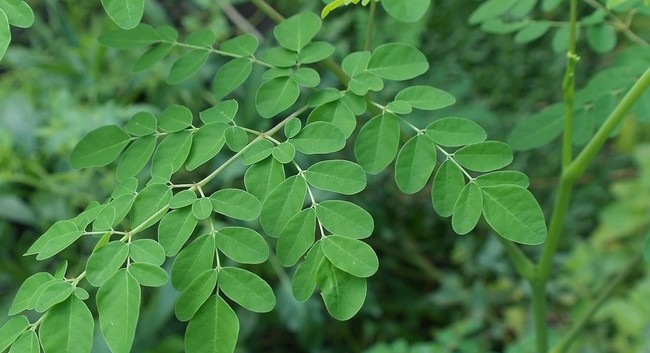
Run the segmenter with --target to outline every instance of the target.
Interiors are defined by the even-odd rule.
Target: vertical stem
[[[369,16],[366,34],[364,50],[370,50],[371,45],[372,31],[372,30],[376,8],[376,1],[372,0],[370,2],[370,7]]]
[[[537,353],[546,353],[548,350],[548,339],[547,316],[546,287],[546,281],[540,281],[539,280],[530,282],[532,293],[532,303],[534,326]]]
[[[570,6],[569,36],[567,58],[567,64],[563,81],[564,104],[564,129],[562,155],[562,165],[563,169],[568,167],[573,158],[572,147],[574,100],[575,82],[575,68],[579,58],[576,52],[576,38],[577,16],[577,0],[571,0]]]

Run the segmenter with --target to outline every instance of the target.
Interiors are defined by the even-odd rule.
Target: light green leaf
[[[357,160],[368,174],[377,174],[385,169],[393,160],[397,153],[399,141],[399,135],[400,131],[398,117],[391,113],[384,113],[373,118],[362,127],[355,141],[354,152]]]
[[[123,180],[119,183],[111,194],[111,198],[116,198],[120,197],[124,195],[130,195],[134,197],[137,193],[138,181],[135,177],[128,177]]]
[[[40,344],[36,332],[30,330],[23,333],[15,342],[10,349],[9,353],[40,353]]]
[[[25,330],[29,327],[29,321],[25,316],[21,315],[20,316],[12,317],[0,327],[0,352],[5,351],[14,341],[20,337]]]
[[[352,77],[360,74],[366,70],[370,61],[371,55],[371,51],[361,51],[357,52],[353,52],[347,55],[343,60],[341,66],[345,73]]]
[[[80,287],[76,287],[75,289],[74,287],[74,295],[81,300],[84,301],[88,299],[90,295],[89,294],[86,290]]]
[[[73,223],[70,221],[66,221],[70,223],[62,223],[68,225],[67,227],[59,227],[59,233],[50,233],[49,241],[45,244],[39,252],[36,257],[37,260],[43,260],[51,257],[63,250],[80,238],[83,234],[83,230],[76,229],[76,225],[72,228]]]
[[[548,144],[563,132],[563,105],[557,104],[548,107],[539,113],[525,119],[518,123],[510,133],[507,141],[513,150],[520,151],[533,149]]]
[[[257,37],[249,33],[245,33],[245,34],[229,39],[220,44],[219,50],[236,55],[243,56],[250,56],[255,53],[259,44]]]
[[[468,22],[474,25],[485,21],[489,19],[495,18],[503,14],[513,7],[518,0],[487,0],[480,5],[470,16]]]
[[[551,45],[553,52],[558,53],[563,53],[567,51],[569,43],[568,42],[569,34],[569,30],[568,26],[563,26],[557,28],[554,33],[552,38]]]
[[[117,272],[122,266],[126,260],[129,253],[129,246],[121,241],[113,241],[100,248],[89,257],[86,265],[87,277],[88,282],[95,287],[99,287]]]
[[[195,46],[211,48],[216,40],[216,36],[213,31],[208,29],[205,29],[189,34],[185,40],[185,43]]]
[[[246,58],[236,58],[223,65],[217,72],[213,80],[213,97],[218,101],[232,92],[243,83],[244,83],[249,76],[252,70],[252,63],[250,59]]]
[[[343,97],[343,93],[336,89],[331,87],[327,87],[314,92],[308,101],[308,106],[311,108],[315,108],[322,105],[339,100]]]
[[[68,220],[64,221],[59,221],[55,223],[42,235],[41,235],[27,251],[24,255],[31,255],[40,253],[50,241],[58,238],[63,237],[63,239],[69,239],[69,238],[77,235],[80,231],[74,222]]]
[[[316,222],[316,214],[313,208],[309,208],[301,211],[290,219],[280,233],[277,244],[276,249],[277,256],[279,261],[283,266],[288,267],[295,265],[298,260],[307,252],[314,242],[315,238]]]
[[[4,11],[0,8],[0,60],[3,57],[11,41],[11,33],[7,16]]]
[[[469,182],[461,191],[455,204],[452,219],[452,227],[457,234],[462,235],[469,233],[475,227],[479,220],[482,212],[483,202],[483,198],[480,188],[473,182]]]
[[[304,172],[305,180],[311,185],[322,190],[330,191],[342,194],[349,195],[355,194],[363,190],[366,185],[366,176],[363,170],[358,164],[345,160],[326,160],[315,163]]]
[[[192,213],[198,220],[202,220],[206,219],[211,215],[212,211],[212,204],[209,198],[202,197],[194,201],[192,205]]]
[[[244,129],[238,126],[232,126],[225,130],[224,134],[226,139],[226,143],[230,149],[234,152],[238,152],[244,148],[248,143],[248,135]]]
[[[191,171],[197,168],[201,165],[207,162],[217,155],[221,150],[225,143],[225,131],[228,127],[227,123],[219,122],[215,122],[213,123],[209,123],[199,128],[194,134],[192,140],[192,144],[186,163],[186,170]]]
[[[271,118],[292,106],[298,99],[300,92],[298,84],[290,78],[286,77],[279,77],[265,82],[260,85],[256,94],[256,107],[259,114],[265,118]]]
[[[106,205],[101,205],[96,201],[91,201],[83,212],[70,220],[75,223],[78,229],[85,229],[91,222],[95,220],[97,216],[101,213]]]
[[[359,74],[351,78],[351,79],[348,83],[348,87],[350,91],[357,95],[362,96],[366,95],[368,91],[380,91],[384,88],[384,84],[382,80],[377,76],[369,72],[363,72]]]
[[[470,120],[456,117],[448,117],[433,122],[428,125],[426,132],[428,136],[432,138],[435,143],[447,147],[455,147],[482,142],[487,138],[487,134],[484,129],[474,122]]]
[[[411,45],[403,43],[390,43],[378,46],[373,52],[367,70],[372,73],[382,78],[396,81],[407,80],[421,75],[427,71],[429,67],[428,62],[424,54],[415,47]]]
[[[402,22],[410,23],[418,21],[423,17],[427,10],[431,1],[432,0],[409,0],[408,2],[401,0],[382,0],[380,3],[386,12],[394,18]]]
[[[190,321],[187,327],[185,335],[185,353],[233,353],[235,348],[239,331],[239,323],[236,314],[220,296],[214,295],[207,300]]]
[[[174,47],[172,43],[160,43],[156,44],[150,48],[137,59],[134,63],[132,68],[133,72],[140,72],[152,67],[153,66],[168,55]]]
[[[9,24],[16,27],[25,28],[31,27],[34,21],[34,14],[31,8],[25,1],[21,0],[0,0],[0,9],[5,12],[8,19]]]
[[[145,24],[140,24],[131,29],[118,29],[101,34],[98,39],[99,43],[105,46],[120,49],[132,49],[147,46],[161,41],[162,38],[160,34],[150,26]]]
[[[141,296],[139,284],[133,276],[125,269],[121,269],[100,287],[97,293],[97,306],[101,331],[108,346],[113,353],[130,353],[134,338],[139,315]]]
[[[306,46],[319,31],[322,23],[320,18],[315,14],[311,12],[302,12],[285,20],[275,27],[273,32],[274,36],[280,45],[287,49],[297,52],[300,52],[302,48]]]
[[[331,316],[338,320],[344,321],[349,319],[355,315],[361,308],[365,300],[367,289],[367,284],[365,278],[356,277],[338,269],[331,263],[325,260],[318,270],[318,282],[325,305]]]
[[[257,219],[260,214],[260,210],[261,206],[259,200],[253,195],[243,190],[234,188],[228,188],[217,191],[210,196],[210,198],[214,211],[229,217],[242,220],[251,221]]]
[[[317,86],[320,82],[320,76],[316,70],[309,68],[302,67],[294,71],[291,77],[295,81],[300,85],[306,87],[312,88]]]
[[[124,29],[130,29],[136,27],[142,18],[144,11],[144,0],[102,0],[101,2],[105,10],[111,19],[119,26]]]
[[[27,305],[27,309],[30,310],[35,310],[36,305],[42,294],[49,285],[56,282],[60,282],[62,280],[53,277],[51,280],[49,280],[38,287],[33,294],[30,299],[28,304]]]
[[[272,237],[278,237],[280,232],[291,218],[301,210],[307,193],[307,185],[305,179],[300,176],[292,176],[282,182],[269,193],[262,204],[260,216],[260,223],[265,232]]]
[[[143,136],[150,135],[156,133],[157,129],[157,120],[155,116],[149,112],[143,112],[145,111],[137,113],[130,118],[125,126],[125,131],[134,136]]]
[[[138,193],[131,209],[131,223],[132,227],[142,227],[146,220],[146,224],[145,227],[152,225],[166,214],[162,211],[166,210],[172,197],[172,191],[164,184],[153,184],[146,187]]]
[[[317,121],[306,125],[294,138],[293,137],[290,141],[299,152],[306,154],[322,154],[335,152],[345,148],[345,137],[340,129],[335,125],[331,123],[321,121]]]
[[[180,291],[186,290],[193,280],[202,273],[207,270],[212,269],[216,248],[215,237],[211,234],[206,234],[197,238],[181,251],[174,261],[171,271],[171,282],[173,287]]]
[[[417,86],[410,86],[402,90],[396,95],[395,100],[405,101],[414,108],[424,110],[437,110],[451,105],[455,103],[455,98],[447,92],[431,86]]]
[[[364,96],[359,96],[348,90],[341,99],[342,102],[347,105],[350,110],[356,115],[360,115],[365,113],[367,109],[367,102]]]
[[[65,301],[53,307],[44,318],[39,330],[41,343],[43,349],[45,353],[56,353],[60,352],[73,353],[91,353],[94,325],[94,320],[92,314],[85,304],[75,296],[72,296]],[[125,304],[119,302],[115,302],[122,306]]]
[[[528,187],[530,183],[528,177],[523,173],[516,171],[497,171],[478,176],[475,180],[476,184],[480,187],[492,186],[505,185],[515,185],[520,186],[524,188]]]
[[[35,311],[42,313],[48,310],[53,306],[64,301],[71,296],[74,289],[70,283],[62,280],[53,280],[46,283],[35,303]]]
[[[292,281],[292,293],[297,300],[303,302],[309,299],[315,290],[317,283],[317,276],[318,270],[323,262],[327,261],[321,249],[321,242],[319,239],[312,247],[307,254],[305,261],[298,266],[294,274]]]
[[[337,200],[326,200],[316,205],[316,215],[322,226],[333,234],[341,235],[357,239],[361,239],[369,237],[372,233],[374,229],[374,222],[372,216],[362,208],[357,205],[347,201]]]
[[[261,235],[252,229],[241,227],[226,227],[221,229],[217,232],[216,241],[219,250],[231,259],[237,262],[247,264],[256,264],[261,263],[267,260],[269,255],[269,249],[267,243]]]
[[[297,65],[298,53],[279,47],[272,47],[267,49],[262,53],[262,57],[265,62],[269,64],[278,68],[283,68],[292,67]]]
[[[285,175],[284,166],[276,160],[272,158],[269,158],[250,166],[247,170],[244,176],[244,183],[248,192],[252,194],[258,198],[258,200],[263,201],[267,194],[283,181],[285,180]]]
[[[169,203],[169,207],[173,209],[181,208],[187,206],[192,205],[197,198],[196,192],[188,189],[181,191],[174,195]]]
[[[165,215],[160,222],[158,228],[158,240],[160,244],[165,250],[166,255],[171,257],[176,255],[187,241],[193,232],[198,222],[198,221],[194,216],[190,207],[185,207],[185,208],[173,210]]]
[[[300,119],[296,118],[290,118],[286,123],[283,128],[284,133],[287,138],[291,138],[295,136],[299,133],[302,128],[302,123]]]
[[[93,230],[97,231],[102,230],[109,230],[119,224],[129,212],[133,205],[135,196],[131,193],[125,194],[119,196],[110,202],[107,206],[98,216],[93,225]]]
[[[487,222],[498,234],[507,239],[519,243],[529,245],[537,245],[542,243],[546,240],[547,232],[543,213],[539,205],[533,196],[527,189],[513,185],[502,185],[482,188],[483,194],[483,214]]]
[[[484,172],[488,172],[502,168],[510,164],[513,159],[512,151],[508,145],[504,143],[496,141],[486,141],[466,146],[458,150],[454,154],[455,160],[462,166],[473,171]]]
[[[135,278],[138,283],[143,286],[155,287],[159,287],[165,285],[168,281],[168,276],[165,270],[158,266],[149,263],[141,262],[139,263],[134,263],[129,265],[127,271],[128,269],[129,274]]]
[[[209,269],[196,276],[180,295],[177,300],[175,307],[175,313],[177,318],[181,321],[187,321],[191,320],[200,308],[208,299],[212,294],[216,286],[217,280],[217,271],[213,269]]]
[[[276,68],[271,68],[264,72],[262,76],[263,81],[264,80],[268,80],[281,77],[291,77],[294,72],[294,70],[290,68],[286,68],[274,67]]]
[[[168,107],[159,115],[158,120],[158,126],[162,131],[167,132],[177,132],[183,130],[187,128],[191,125],[193,117],[191,111],[187,107],[175,104]]]
[[[332,123],[342,131],[345,139],[348,139],[356,128],[357,122],[356,118],[354,114],[347,104],[340,100],[340,93],[336,91],[336,97],[335,101],[325,103],[319,106],[311,112],[307,120],[308,124],[319,121],[322,121]]]
[[[116,176],[117,180],[121,181],[127,178],[136,176],[146,165],[153,154],[156,144],[156,137],[149,135],[151,136],[143,136],[132,143],[127,149],[120,160],[117,167]]]
[[[164,25],[155,28],[155,32],[159,35],[162,40],[170,42],[174,42],[177,41],[178,37],[178,31],[173,27],[168,25]],[[142,26],[142,24],[139,25]]]
[[[182,56],[173,64],[166,83],[173,84],[177,84],[193,76],[203,65],[207,60],[210,52],[203,50],[195,50]]]
[[[108,125],[96,129],[90,132],[79,141],[72,151],[70,157],[70,164],[75,169],[104,166],[114,161],[130,141],[129,135],[122,129],[114,125]]]
[[[356,239],[339,235],[331,235],[322,239],[322,250],[325,255],[336,267],[357,277],[371,277],[378,269],[379,264],[377,256],[372,248],[368,244]]]
[[[327,58],[333,54],[336,48],[331,44],[327,42],[317,41],[319,42],[311,42],[306,45],[300,52],[298,56],[298,60],[300,64],[309,64],[313,63],[318,62]]]
[[[294,145],[290,143],[285,141],[274,147],[272,151],[273,158],[281,163],[285,164],[289,163],[294,160],[295,154],[295,149]]]
[[[401,191],[408,194],[412,194],[421,190],[427,183],[435,167],[437,160],[437,155],[435,143],[428,136],[418,134],[407,141],[398,154],[395,165],[395,178],[397,185]]]
[[[219,271],[218,278],[218,284],[220,289],[231,299],[246,309],[255,312],[262,313],[271,311],[275,307],[276,299],[272,289],[268,283],[255,274],[244,269],[233,267],[224,267]]]
[[[272,142],[266,139],[262,139],[252,143],[248,148],[242,155],[242,162],[246,165],[250,165],[258,162],[262,160],[271,155],[274,146]]]
[[[51,274],[44,272],[39,272],[30,276],[23,282],[15,296],[8,313],[10,315],[14,315],[26,310],[30,309],[30,304],[37,289],[55,278]],[[7,347],[2,348],[5,341],[3,341],[4,337],[10,337],[9,331],[5,332],[0,329],[0,352],[7,348],[9,343],[7,343]],[[17,325],[15,323],[11,325]]]
[[[616,45],[617,41],[617,36],[615,31],[608,25],[604,23],[593,26],[589,26],[586,31],[587,41],[592,48],[598,53],[607,53],[614,49]]]
[[[440,216],[447,217],[451,216],[456,202],[465,184],[464,176],[461,169],[452,161],[448,159],[440,166],[434,177],[431,194],[432,198],[433,207]]]
[[[411,113],[413,108],[412,107],[408,102],[400,100],[396,100],[387,104],[386,109],[396,114],[402,115]]]
[[[216,104],[212,107],[199,113],[201,121],[205,124],[208,124],[217,122],[230,123],[234,118],[238,110],[239,106],[238,102],[233,99],[229,99],[231,100],[222,101]]]
[[[551,23],[548,21],[535,21],[528,24],[520,30],[517,33],[514,37],[514,42],[516,43],[523,44],[531,42],[543,36],[551,27]]]
[[[152,264],[153,265],[159,266],[163,264],[165,260],[164,248],[157,242],[151,239],[138,239],[128,244],[129,250],[129,255],[132,260],[137,263],[139,262]]]
[[[172,169],[172,173],[179,170],[188,157],[191,149],[192,141],[192,135],[190,131],[185,130],[169,134],[158,146],[158,147],[154,153],[152,165],[152,175],[159,174],[160,171],[168,165],[171,165]]]

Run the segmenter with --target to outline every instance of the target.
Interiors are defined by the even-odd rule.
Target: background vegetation
[[[214,58],[193,78],[173,87],[165,83],[172,61],[164,60],[146,72],[133,74],[129,70],[139,51],[117,51],[100,46],[95,38],[113,26],[97,2],[54,0],[32,3],[38,19],[30,30],[13,30],[13,42],[0,65],[0,310],[7,310],[20,283],[31,274],[55,265],[21,256],[31,243],[55,221],[75,216],[90,200],[106,198],[114,186],[112,174],[95,170],[71,171],[67,159],[72,146],[89,130],[112,122],[121,125],[134,113],[143,109],[158,113],[172,102],[185,105],[196,112],[209,106],[211,77],[221,63]],[[400,193],[388,171],[370,179],[368,188],[354,199],[374,216],[377,230],[369,242],[380,256],[380,270],[369,282],[369,296],[362,311],[348,323],[331,320],[318,297],[298,306],[287,289],[282,268],[268,267],[269,278],[279,278],[275,285],[279,309],[266,315],[239,311],[241,325],[238,352],[532,352],[528,286],[515,272],[495,235],[483,224],[466,236],[456,236],[447,220],[433,215],[428,188],[411,197]],[[493,35],[466,21],[481,2],[469,0],[436,1],[421,21],[410,24],[399,23],[378,8],[372,34],[372,46],[389,41],[413,43],[428,56],[432,68],[417,80],[447,90],[457,98],[457,105],[435,112],[435,117],[456,115],[476,119],[494,139],[505,140],[516,123],[561,100],[561,81],[566,58],[551,35],[524,45],[515,43],[511,35]],[[584,306],[643,245],[643,235],[650,221],[650,155],[648,110],[635,109],[636,118],[624,125],[579,184],[567,223],[568,234],[561,243],[550,291],[550,334],[563,331]],[[603,307],[573,348],[575,352],[650,352],[650,267],[638,266]],[[144,20],[153,25],[171,24],[184,33],[209,28],[221,39],[245,31],[253,31],[268,45],[273,23],[249,1],[148,0]],[[169,286],[146,292],[133,352],[182,352],[183,326],[172,317],[176,291]],[[560,164],[559,143],[555,142],[536,150],[516,154],[515,167],[531,176],[531,189],[545,210],[550,210]],[[325,22],[322,38],[336,45],[338,59],[365,46],[368,10],[334,12]],[[615,47],[603,55],[583,40],[579,42],[578,89],[594,74],[627,56],[650,57],[647,44],[630,51],[631,39],[620,32]],[[271,1],[278,11],[287,16],[302,10],[320,11],[323,3],[301,0]],[[247,126],[261,129],[266,122],[256,118],[253,95],[238,97]],[[650,38],[650,17],[637,16],[631,27],[640,38]],[[73,267],[84,244],[79,244],[63,253]],[[565,21],[568,10],[561,6],[549,13],[538,15]],[[244,168],[223,176],[222,185],[239,182]],[[101,339],[95,339],[94,352],[108,352]],[[592,14],[593,7],[581,1],[580,14]],[[536,247],[524,248],[535,257]],[[643,104],[650,105],[648,92]]]

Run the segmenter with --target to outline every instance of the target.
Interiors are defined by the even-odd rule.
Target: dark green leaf
[[[252,70],[252,62],[247,58],[238,58],[230,61],[222,66],[217,72],[213,80],[213,97],[218,101],[229,94],[242,84],[249,76]]]
[[[233,99],[217,103],[212,107],[199,113],[201,121],[205,124],[208,124],[217,122],[230,123],[234,118],[238,110],[239,106],[238,102]]]
[[[265,82],[260,85],[256,94],[256,108],[260,115],[265,118],[271,118],[292,106],[298,99],[300,92],[298,84],[292,79],[285,77],[280,77]]]
[[[11,39],[11,33],[7,16],[4,11],[0,10],[0,59],[3,57],[10,43]]]
[[[508,11],[519,0],[489,0],[484,2],[473,12],[469,18],[468,22],[471,24],[477,24],[485,21],[489,19],[498,17]]]
[[[191,320],[200,308],[208,299],[212,294],[216,286],[217,280],[217,271],[213,269],[209,269],[196,276],[181,294],[177,300],[175,307],[175,313],[177,318],[181,321],[187,321]]]
[[[378,269],[379,264],[377,256],[371,247],[365,243],[356,239],[338,235],[331,235],[322,239],[322,250],[325,255],[336,267],[357,277],[368,277],[373,275]]]
[[[246,165],[250,165],[258,162],[262,160],[271,155],[274,146],[272,142],[266,139],[262,139],[252,143],[244,152],[242,156],[242,162]]]
[[[343,93],[336,89],[331,87],[327,87],[317,91],[310,97],[308,101],[308,105],[310,108],[314,108],[324,104],[338,100],[342,98]]]
[[[367,288],[366,280],[363,278],[356,277],[336,268],[333,264],[325,260],[318,270],[318,282],[325,305],[328,311],[335,319],[343,321],[349,319],[357,313],[363,305],[366,296]]]
[[[185,335],[185,353],[230,353],[234,352],[239,331],[239,323],[236,314],[220,296],[214,295],[207,300],[190,321],[187,327]]]
[[[200,50],[195,50],[179,58],[173,65],[170,71],[167,81],[170,84],[177,84],[193,76],[203,65],[207,60],[209,53],[208,51]]]
[[[320,82],[320,76],[316,70],[310,68],[306,68],[302,67],[293,72],[292,76],[293,80],[297,82],[300,85],[306,87],[316,87]]]
[[[192,144],[186,163],[186,170],[191,171],[210,160],[219,153],[225,143],[225,132],[228,127],[227,123],[219,122],[215,122],[213,123],[209,123],[199,128],[194,134],[192,140]]]
[[[292,67],[296,65],[298,56],[297,53],[280,47],[271,47],[263,52],[262,57],[266,63],[279,68]]]
[[[102,5],[109,16],[117,25],[124,29],[132,29],[138,25],[144,13],[144,0],[101,0]]]
[[[241,56],[249,56],[253,54],[257,49],[258,45],[258,41],[256,37],[249,33],[241,35],[225,41],[220,45],[219,50],[228,53]]]
[[[458,150],[454,153],[454,157],[459,164],[464,167],[471,170],[481,172],[488,172],[502,168],[510,164],[513,159],[512,151],[508,145],[504,143],[496,141],[486,141],[466,146]]]
[[[452,226],[455,232],[461,235],[467,234],[475,227],[479,220],[482,212],[483,198],[480,188],[474,182],[470,182],[464,187],[459,195],[454,208],[452,219]]]
[[[431,1],[432,0],[409,0],[408,2],[401,0],[384,0],[380,2],[382,6],[388,14],[402,22],[415,22],[419,20],[423,17],[427,10]]]
[[[436,212],[443,217],[448,217],[452,215],[455,204],[465,184],[464,177],[462,171],[453,161],[448,159],[440,166],[434,177],[431,194],[433,206]]]
[[[172,191],[165,184],[153,184],[146,187],[141,191],[137,195],[131,210],[131,223],[132,227],[141,227],[146,222],[146,226],[152,225],[162,217],[167,209],[172,196]]]
[[[282,164],[273,158],[269,158],[250,166],[247,170],[244,176],[244,183],[248,192],[256,196],[261,202],[266,196],[266,195],[285,179],[285,172]]]
[[[125,126],[126,131],[130,134],[134,136],[143,136],[150,135],[156,133],[157,127],[157,121],[156,117],[152,113],[142,111],[137,113],[130,118]]]
[[[188,157],[191,149],[192,141],[192,135],[190,131],[185,130],[169,134],[158,146],[158,147],[154,153],[152,165],[152,175],[157,174],[167,165],[171,165],[172,169],[172,173],[177,171],[181,167]]]
[[[162,131],[167,132],[177,132],[183,130],[187,128],[191,125],[193,117],[191,111],[187,107],[179,105],[171,105],[164,110],[158,117],[158,126]]]
[[[204,47],[208,47],[209,49],[213,45],[216,40],[216,36],[215,36],[214,32],[208,29],[204,29],[197,32],[192,33],[186,37],[185,43],[195,46]]]
[[[513,150],[523,151],[533,149],[547,144],[560,135],[563,130],[563,106],[559,104],[555,104],[546,108],[541,112],[518,123],[510,133],[507,141]]]
[[[71,296],[65,301],[53,307],[44,318],[39,330],[42,347],[45,353],[55,353],[59,352],[74,353],[91,353],[94,325],[94,320],[90,311],[83,302],[75,296]],[[115,302],[122,306],[125,303]]]
[[[404,43],[391,43],[378,46],[373,52],[367,70],[372,73],[382,78],[396,81],[407,80],[421,75],[427,71],[429,66],[428,62],[424,54],[415,47]]]
[[[119,29],[107,32],[99,36],[98,41],[103,45],[119,49],[129,49],[147,46],[158,42],[161,40],[161,36],[151,26],[144,24],[140,24],[131,29]]]
[[[296,299],[303,302],[309,299],[313,293],[317,284],[317,276],[318,270],[323,262],[327,261],[321,249],[321,242],[319,239],[312,247],[307,254],[305,261],[298,266],[294,274],[292,281],[292,293]]]
[[[132,70],[135,72],[139,72],[147,69],[151,67],[161,60],[169,54],[173,48],[173,45],[170,43],[159,43],[150,48],[144,53],[134,62]]]
[[[307,120],[308,124],[313,122],[322,121],[332,123],[342,131],[345,139],[349,138],[352,133],[355,129],[357,124],[356,118],[354,114],[347,104],[340,100],[340,93],[335,90],[336,98],[334,102],[327,102],[319,106],[311,112]],[[334,98],[333,94],[330,98]]]
[[[333,54],[336,48],[331,44],[327,42],[318,42],[311,42],[306,45],[299,53],[298,58],[300,64],[308,64],[318,62],[327,58]]]
[[[503,185],[509,184],[510,185],[517,185],[527,189],[530,183],[528,177],[524,174],[520,172],[516,171],[497,171],[478,176],[475,180],[476,184],[480,187]]]
[[[437,110],[451,105],[455,103],[455,98],[447,92],[430,86],[411,86],[402,90],[396,95],[395,100],[405,101],[414,108],[424,110]]]
[[[137,263],[138,262],[147,263],[159,266],[163,264],[165,260],[164,248],[156,241],[151,239],[137,239],[129,244],[129,255],[132,260]]]
[[[531,42],[539,38],[549,31],[551,23],[547,21],[535,21],[530,23],[529,23],[524,27],[515,35],[514,40],[515,43],[523,44]]]
[[[321,27],[321,19],[315,14],[311,12],[302,12],[285,20],[275,27],[273,32],[274,36],[280,45],[288,49],[299,53],[303,47],[305,47],[318,32]]]
[[[149,263],[141,262],[139,263],[133,263],[128,266],[128,271],[136,280],[140,285],[144,286],[155,287],[159,287],[165,285],[168,281],[168,276],[164,269],[158,266]]]
[[[249,221],[255,220],[259,216],[261,206],[259,200],[253,195],[243,190],[234,188],[229,188],[220,190],[212,194],[210,197],[214,211],[223,214],[223,215],[237,219]]]
[[[617,40],[616,32],[608,24],[602,23],[597,25],[587,27],[587,40],[590,46],[598,53],[606,53],[612,51],[616,45]]]
[[[447,147],[456,147],[481,142],[487,138],[487,134],[484,129],[474,122],[470,120],[456,117],[448,117],[432,122],[427,128],[426,134],[432,138],[435,143]]]
[[[89,257],[86,266],[86,277],[89,283],[95,287],[99,287],[115,274],[122,266],[126,260],[129,253],[129,246],[121,241],[113,241],[100,248]]]
[[[153,136],[143,136],[132,143],[127,149],[120,160],[117,167],[116,176],[117,180],[120,181],[130,177],[136,176],[145,166],[153,154],[156,144],[156,138]]]
[[[354,52],[347,55],[343,60],[341,66],[345,73],[352,77],[360,74],[366,70],[370,61],[371,55],[371,51],[362,51],[358,52]]]
[[[291,218],[301,210],[307,193],[307,187],[305,179],[300,176],[292,176],[282,182],[270,192],[262,204],[260,218],[260,223],[265,231],[272,237],[278,237],[280,232]]]

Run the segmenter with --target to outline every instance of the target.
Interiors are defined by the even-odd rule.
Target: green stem
[[[532,299],[533,313],[534,327],[536,342],[537,353],[546,353],[548,350],[548,332],[547,313],[546,290],[546,281],[535,280],[530,282],[532,293]]]
[[[568,351],[577,336],[597,311],[604,302],[638,264],[642,257],[640,252],[636,257],[631,260],[603,290],[595,300],[572,326],[569,331],[556,346],[552,349],[551,353],[564,353]]]
[[[497,238],[502,244],[514,266],[518,274],[524,278],[530,281],[534,280],[535,272],[535,266],[526,254],[514,243],[502,237],[497,235]]]
[[[271,6],[263,0],[252,0],[251,2],[260,10],[275,22],[277,23],[282,22],[285,18],[279,13]]]
[[[567,64],[563,81],[564,105],[564,126],[562,156],[562,163],[563,169],[568,167],[573,158],[572,144],[573,128],[574,95],[575,89],[575,68],[579,58],[576,52],[576,38],[577,16],[577,0],[571,0],[570,5],[569,39],[567,57]]]
[[[376,10],[376,4],[375,0],[370,2],[370,7],[368,23],[366,33],[364,49],[364,50],[369,51],[371,46],[372,30],[375,12]]]

